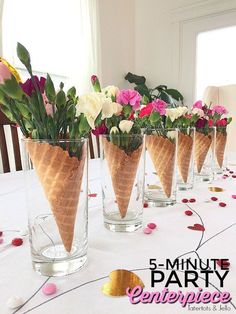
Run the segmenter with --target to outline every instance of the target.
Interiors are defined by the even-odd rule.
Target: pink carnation
[[[4,81],[10,79],[11,77],[11,73],[7,66],[1,62],[0,63],[0,84],[4,84]]]
[[[193,105],[193,109],[194,108],[202,109],[203,108],[203,104],[202,100],[200,100],[196,101]]]
[[[229,113],[228,112],[224,106],[220,105],[214,105],[212,109],[212,112],[213,114],[216,113],[221,115]]]
[[[165,115],[166,113],[166,109],[167,103],[164,101],[160,99],[156,99],[156,100],[152,102],[153,107],[155,111],[156,111],[161,115]]]
[[[140,103],[142,98],[140,94],[137,91],[128,89],[126,90],[120,90],[117,95],[116,102],[120,103],[122,105],[126,105],[130,104],[133,108],[134,110],[138,110],[140,107]]]

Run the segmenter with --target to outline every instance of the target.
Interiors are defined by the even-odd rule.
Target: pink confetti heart
[[[92,194],[88,194],[88,197],[97,197],[97,194],[95,193],[90,193]]]
[[[236,195],[232,195],[232,198],[235,199],[236,199]]]
[[[201,231],[205,231],[205,229],[203,225],[199,224],[195,224],[192,226],[188,226],[188,229],[192,230]]]

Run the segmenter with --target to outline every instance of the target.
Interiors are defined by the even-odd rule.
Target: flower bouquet
[[[144,160],[142,156],[143,148],[143,137],[140,127],[136,118],[136,113],[140,106],[141,97],[138,92],[131,90],[120,90],[113,86],[109,86],[101,90],[99,81],[96,76],[92,76],[92,82],[95,92],[83,96],[79,99],[78,108],[84,113],[93,129],[93,133],[97,135],[101,135],[101,141],[103,153],[102,162],[103,176],[103,202],[105,225],[108,229],[116,231],[133,231],[140,227],[142,222],[141,218],[143,205],[142,194],[142,185],[143,179],[142,175],[143,167],[140,171],[140,166]],[[87,104],[93,104],[93,112],[87,112]],[[136,178],[139,181],[135,183]]]
[[[195,138],[195,143],[194,156],[196,168],[196,174],[200,179],[205,181],[209,181],[213,179],[213,168],[214,166],[213,155],[215,143],[215,131],[214,126],[209,118],[211,111],[206,105],[203,105],[202,101],[198,101],[193,104],[192,110],[192,114],[199,116],[195,124],[196,129]]]
[[[159,99],[156,100],[148,104],[141,109],[139,115],[141,126],[145,129],[146,137],[146,147],[155,169],[156,170],[151,172],[156,175],[155,178],[150,177],[150,180],[157,180],[156,184],[152,184],[148,186],[148,191],[145,195],[149,201],[156,203],[154,205],[165,205],[172,204],[176,201],[175,178],[175,167],[177,147],[177,131],[171,120],[175,111],[176,117],[185,111],[185,107],[179,107],[179,109],[168,109],[166,103]]]
[[[34,76],[32,72],[31,61],[29,53],[24,46],[18,43],[17,48],[17,56],[26,68],[30,77],[26,82],[22,83],[17,72],[5,62],[0,63],[1,78],[0,93],[1,110],[13,121],[19,126],[24,136],[25,160],[25,169],[34,168],[47,201],[47,205],[39,203],[45,198],[38,192],[41,198],[34,194],[32,181],[29,182],[28,199],[28,206],[30,210],[29,222],[33,260],[35,269],[44,274],[52,275],[69,273],[74,271],[81,266],[81,256],[86,256],[87,234],[87,201],[86,182],[84,186],[84,194],[81,196],[81,188],[83,180],[87,181],[85,168],[87,156],[87,141],[85,137],[90,133],[90,127],[84,114],[77,115],[76,109],[78,98],[74,87],[70,88],[66,94],[63,89],[65,84],[60,84],[58,91],[56,91],[49,73],[46,78]],[[41,211],[45,213],[48,204],[52,222],[50,226],[46,224],[46,220],[39,219]],[[68,258],[73,259],[72,263],[67,267],[61,262]],[[81,215],[76,213],[81,202]],[[79,222],[81,227],[78,234],[78,228]],[[56,226],[52,232],[52,224]],[[80,215],[81,222],[77,221]]]
[[[215,126],[216,128],[216,140],[215,144],[216,170],[217,174],[222,172],[223,163],[224,159],[224,155],[227,139],[227,125],[231,123],[232,119],[231,117],[226,117],[224,116],[228,113],[225,107],[221,105],[213,105],[210,110],[209,118],[209,122],[210,124]]]

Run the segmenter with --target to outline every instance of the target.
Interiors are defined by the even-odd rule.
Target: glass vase
[[[195,136],[194,153],[194,157],[195,181],[198,182],[207,182],[211,183],[214,178],[214,160],[215,144],[215,140],[216,132],[215,127],[210,127],[207,131],[200,129],[196,129]]]
[[[102,154],[101,158],[102,176],[101,180],[102,184],[103,204],[103,209],[104,223],[105,227],[111,231],[118,232],[133,232],[142,226],[143,203],[144,189],[144,166],[145,162],[144,147],[144,136],[139,134],[114,134],[110,135],[102,135],[100,138],[101,150]]]
[[[178,129],[156,129],[154,130],[148,130],[146,137],[146,154],[145,187],[145,200],[152,206],[159,206],[157,207],[172,205],[176,203],[176,192],[177,188],[176,171],[177,150],[178,144]]]
[[[194,182],[194,162],[193,157],[194,145],[195,133],[195,129],[194,127],[190,127],[188,128],[179,128],[178,139],[177,165],[178,164],[177,170],[178,168],[177,175],[177,182],[178,190],[188,190],[193,188]]]
[[[215,146],[214,157],[215,173],[217,174],[221,174],[223,173],[223,169],[225,166],[225,152],[227,141],[227,129],[226,125],[225,127],[221,126],[223,127],[216,127]]]
[[[23,139],[24,163],[26,202],[28,211],[28,222],[31,252],[32,262],[34,270],[42,275],[51,276],[63,276],[77,271],[84,265],[87,259],[87,245],[88,241],[87,234],[88,211],[87,170],[87,139],[74,140],[60,140],[56,141]]]

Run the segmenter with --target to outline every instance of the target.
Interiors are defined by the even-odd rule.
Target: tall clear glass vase
[[[177,181],[176,174],[176,166],[178,146],[178,129],[154,129],[152,130],[148,130],[146,136],[146,159],[145,182],[145,199],[151,206],[155,206],[162,207],[175,204],[176,202]]]
[[[144,189],[144,175],[145,157],[144,150],[145,146],[144,141],[144,136],[140,134],[114,134],[110,135],[104,135],[100,137],[101,149],[102,155],[101,159],[102,167],[102,176],[101,180],[102,184],[104,226],[111,231],[120,232],[133,232],[142,226],[143,203]]]
[[[23,139],[24,161],[25,186],[28,214],[28,222],[30,238],[31,255],[33,267],[38,273],[48,276],[63,276],[77,271],[84,265],[87,259],[87,245],[88,241],[87,234],[88,212],[87,169],[87,139],[74,140],[58,140],[60,141]]]

